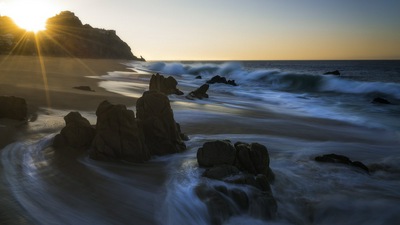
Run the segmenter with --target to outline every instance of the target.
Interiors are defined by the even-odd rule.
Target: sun
[[[22,28],[28,31],[37,32],[43,30],[45,30],[46,26],[46,22],[48,18],[55,15],[59,11],[54,3],[57,1],[45,0],[14,0],[2,6],[3,10],[2,10],[4,14],[12,18],[17,25]]]

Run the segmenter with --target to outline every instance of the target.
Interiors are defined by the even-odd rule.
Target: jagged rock
[[[182,141],[181,136],[175,121],[168,97],[162,93],[157,91],[145,91],[142,97],[137,100],[136,108],[137,110],[137,118],[142,121],[146,144],[152,154],[157,155],[162,155],[176,153],[184,151],[186,147],[185,143]]]
[[[85,91],[89,91],[93,92],[95,91],[91,89],[90,86],[77,86],[72,88]]]
[[[95,130],[88,120],[81,116],[80,112],[71,112],[64,117],[66,125],[61,131],[60,134],[56,134],[53,144],[53,146],[57,148],[61,147],[65,147],[67,146],[80,149],[85,149],[89,148],[92,143],[93,139],[95,135]]]
[[[0,118],[5,118],[17,120],[25,120],[27,116],[27,104],[25,100],[25,99],[17,97],[11,96],[0,96]]]
[[[224,77],[222,77],[218,75],[216,75],[206,82],[206,83],[211,84],[218,83],[229,84],[227,85],[237,86],[236,82],[234,81],[236,80],[228,80]]]
[[[340,71],[336,70],[334,71],[330,71],[323,74],[326,75],[335,75],[339,76],[340,75]]]
[[[93,143],[93,147],[89,153],[91,158],[102,160],[124,160],[134,162],[143,162],[149,160],[151,155],[145,144],[145,140],[142,129],[135,118],[135,115],[133,111],[129,110],[123,105],[114,105],[104,100],[98,107],[96,113],[97,117],[96,134]]]
[[[210,168],[206,169],[206,170],[203,174],[203,176],[208,178],[220,180],[226,177],[234,175],[239,173],[240,172],[239,169],[234,166],[230,165],[221,165]]]
[[[315,161],[319,162],[332,163],[336,163],[343,164],[355,167],[360,169],[368,173],[369,173],[369,171],[368,167],[363,164],[362,162],[356,161],[352,161],[347,157],[342,155],[332,154],[326,154],[324,155],[315,157]]]
[[[209,86],[208,84],[203,84],[203,85],[194,91],[190,92],[186,97],[188,99],[192,100],[196,98],[199,99],[207,98],[209,97],[207,93],[206,94],[207,90],[208,92]]]
[[[375,98],[372,100],[372,103],[379,104],[392,104],[391,102],[383,98],[379,97]]]
[[[209,186],[205,184],[200,184],[194,190],[196,194],[202,202],[204,202],[207,207],[211,220],[211,224],[218,225],[222,224],[230,218],[230,217],[245,214],[257,218],[266,220],[275,218],[277,211],[277,204],[271,192],[265,192],[255,189],[251,192],[247,193],[239,188],[227,186]]]
[[[271,181],[275,178],[272,172],[269,167],[270,161],[268,151],[266,147],[258,143],[246,144],[248,143],[237,142],[239,143],[235,143],[235,147],[237,151],[237,163],[239,168],[250,173],[255,175],[260,174],[264,174],[269,179],[267,180]]]
[[[183,92],[178,89],[177,86],[178,83],[175,78],[174,78],[170,76],[166,78],[158,73],[157,74],[153,74],[150,80],[149,86],[149,90],[152,91],[159,91],[167,95],[174,94],[179,95],[183,95]]]
[[[236,155],[236,150],[229,141],[224,141],[216,140],[218,141],[213,141],[204,143],[202,147],[198,149],[197,154],[197,158],[199,166],[204,167],[210,167],[222,165],[226,164],[227,165],[233,165],[235,161]]]

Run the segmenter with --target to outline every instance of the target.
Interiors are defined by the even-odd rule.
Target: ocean
[[[211,224],[209,214],[205,206],[194,193],[194,188],[206,178],[200,177],[204,169],[197,166],[196,151],[205,141],[224,140],[261,143],[268,148],[271,161],[270,166],[276,177],[270,187],[278,204],[277,218],[269,222],[246,214],[231,217],[223,224],[272,224],[276,225],[303,224],[339,224],[343,225],[364,224],[400,224],[400,75],[400,61],[213,61],[208,62],[184,61],[180,62],[130,62],[125,64],[132,72],[111,71],[100,77],[99,86],[116,93],[139,98],[147,88],[152,73],[175,77],[178,82],[178,88],[187,94],[218,74],[236,82],[237,86],[222,84],[211,84],[208,93],[210,98],[199,100],[190,100],[183,96],[169,95],[175,119],[190,138],[186,143],[187,152],[157,158],[143,165],[96,162],[84,156],[68,165],[57,165],[51,143],[54,134],[32,141],[14,143],[1,150],[1,193],[7,193],[9,197],[3,197],[0,209],[7,208],[0,213],[0,220],[13,224],[130,224],[134,221],[139,224]],[[361,161],[371,169],[370,174],[339,164],[324,164],[313,161],[316,156],[331,153],[346,155],[353,161]],[[393,104],[379,104],[371,102],[378,97],[386,99]],[[82,112],[92,123],[96,120],[93,112]],[[340,75],[324,75],[325,72],[340,70]],[[229,185],[217,181],[206,180],[219,185]],[[163,176],[162,182],[158,182],[158,176]]]

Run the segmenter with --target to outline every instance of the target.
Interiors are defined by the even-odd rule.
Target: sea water
[[[1,190],[2,196],[0,222],[7,224],[129,224],[133,221],[142,224],[211,224],[206,206],[195,195],[193,189],[204,180],[200,174],[205,170],[197,166],[196,151],[206,141],[228,139],[232,141],[257,142],[267,146],[271,160],[271,168],[276,176],[276,181],[270,185],[278,204],[278,217],[271,221],[263,221],[245,214],[231,218],[224,224],[400,224],[400,86],[400,61],[236,61],[231,62],[133,62],[126,65],[142,74],[115,71],[103,76],[99,84],[107,90],[128,96],[137,97],[146,90],[152,73],[159,73],[177,78],[179,88],[187,93],[197,88],[216,74],[235,81],[238,85],[212,84],[208,92],[210,98],[201,100],[189,100],[182,96],[169,96],[174,113],[175,120],[181,124],[182,130],[191,138],[186,143],[188,150],[183,153],[156,158],[144,165],[105,163],[97,162],[85,157],[78,159],[70,165],[61,165],[56,162],[53,150],[50,145],[54,134],[32,141],[14,143],[1,150]],[[361,161],[372,169],[370,174],[342,165],[316,163],[314,156],[330,153],[343,154],[355,161]],[[370,103],[376,97],[383,97],[394,104],[387,105]],[[324,72],[340,70],[341,76],[324,75]],[[163,176],[162,183],[158,183],[158,176]]]

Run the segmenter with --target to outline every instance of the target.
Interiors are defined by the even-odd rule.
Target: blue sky
[[[82,21],[96,27],[116,30],[118,35],[131,46],[134,55],[143,55],[146,59],[155,60],[239,60],[246,59],[250,60],[259,59],[271,60],[314,59],[400,59],[400,1],[388,0],[373,1],[369,0],[337,0],[333,1],[315,0],[211,0],[196,1],[184,0],[148,0],[144,1],[128,0],[35,0],[48,2],[60,10],[69,10],[74,12]],[[20,0],[4,0],[0,3],[14,2]]]

